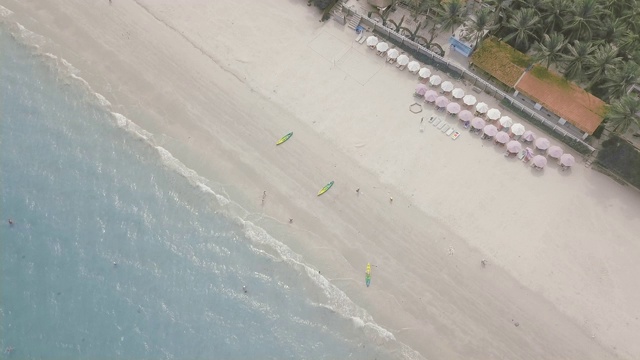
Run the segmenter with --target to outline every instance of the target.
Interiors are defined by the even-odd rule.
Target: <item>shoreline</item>
[[[558,280],[541,288],[547,274],[535,276],[525,271],[540,268],[559,270],[561,261],[575,254],[570,240],[553,249],[544,244],[532,244],[546,233],[542,230],[523,236],[532,243],[507,247],[507,239],[488,241],[494,231],[471,219],[479,207],[469,203],[473,193],[456,189],[446,196],[428,191],[440,188],[444,179],[471,178],[477,173],[485,174],[488,184],[501,181],[486,172],[486,166],[494,166],[527,186],[548,191],[549,181],[571,195],[571,184],[559,184],[551,175],[540,178],[510,170],[492,146],[482,146],[466,132],[455,143],[427,127],[423,138],[412,138],[418,126],[408,126],[411,116],[399,115],[413,90],[402,85],[415,81],[392,67],[381,67],[362,87],[365,101],[354,106],[350,90],[355,86],[345,80],[344,88],[330,85],[345,77],[305,48],[293,53],[328,80],[310,76],[307,70],[285,63],[278,65],[290,71],[262,77],[250,74],[263,70],[263,64],[246,73],[251,89],[238,76],[211,69],[210,60],[198,58],[197,52],[131,6],[115,18],[97,19],[98,11],[74,1],[67,1],[79,15],[96,17],[93,24],[74,25],[93,35],[73,43],[73,35],[60,33],[56,24],[23,23],[28,29],[49,34],[59,45],[53,51],[82,70],[82,76],[114,104],[114,111],[122,112],[151,133],[179,159],[207,179],[220,179],[235,200],[259,214],[259,198],[264,188],[269,194],[265,212],[276,219],[296,218],[292,227],[320,243],[318,247],[303,241],[289,240],[287,244],[310,264],[321,264],[323,276],[357,280],[333,280],[353,301],[368,310],[380,325],[394,332],[395,336],[429,358],[483,358],[492,354],[522,358],[612,358],[613,353],[593,341],[585,326],[558,309],[573,299]],[[565,182],[588,178],[591,186],[609,186],[604,194],[629,196],[629,192],[612,189],[606,178],[578,168]],[[363,296],[359,276],[370,259],[384,266],[375,275],[371,291]],[[370,104],[381,86],[389,85],[391,80],[406,94],[390,95],[388,109]],[[117,36],[98,38],[99,34],[121,26],[140,37],[134,44],[119,43]],[[111,47],[161,56],[147,64],[136,63],[134,55],[115,51]],[[554,225],[553,213],[542,217],[533,195],[519,201],[535,208],[533,213],[543,218],[545,226]],[[295,134],[286,147],[272,151],[274,141],[293,127]],[[345,96],[326,110],[312,101],[325,100],[332,91]],[[316,39],[328,30],[330,37],[342,40],[332,21],[316,30]],[[318,199],[314,192],[330,180],[336,180],[336,187]],[[491,267],[480,273],[478,261],[489,253]],[[146,46],[144,25],[159,31]],[[185,69],[172,62],[182,54],[193,67]],[[217,121],[201,122],[220,107],[225,110]],[[515,263],[516,256],[530,253],[544,256]],[[374,144],[388,134],[399,140],[392,144]],[[590,203],[573,198],[562,210]],[[635,227],[630,226],[618,241],[630,241]],[[624,356],[632,357],[638,349],[628,341]],[[489,219],[501,215],[498,210],[481,208]],[[478,203],[495,203],[493,196],[478,195]],[[109,54],[107,64],[91,66],[103,54]],[[599,292],[604,289],[593,283],[581,291]],[[599,252],[595,236],[584,246]],[[514,314],[521,326],[518,334],[509,320]],[[121,90],[104,91],[106,84],[121,84]],[[466,158],[486,163],[458,166]],[[145,20],[137,28],[127,24],[128,19]],[[207,97],[223,99],[217,106],[207,104]],[[438,154],[428,160],[406,154]],[[291,84],[302,77],[310,79],[302,87]],[[136,93],[151,93],[138,101],[146,106],[136,105]],[[552,335],[544,321],[557,321]],[[225,89],[207,83],[213,79],[225,83]],[[632,193],[625,205],[637,210]],[[423,162],[435,172],[415,170]],[[564,235],[585,223],[574,221]],[[568,263],[576,274],[585,266]],[[442,157],[448,152],[457,161],[453,164]],[[578,284],[586,283],[580,276],[569,274]],[[451,258],[445,253],[450,245],[456,250]],[[630,259],[637,247],[625,248]],[[510,205],[505,201],[498,201],[496,209]],[[165,43],[166,49],[158,50],[153,44]],[[260,88],[269,98],[251,92]],[[368,119],[370,127],[362,127],[362,118]],[[609,201],[609,206],[622,205],[622,201]],[[331,48],[335,43],[326,43],[318,48]],[[390,125],[384,120],[402,118]],[[607,280],[630,282],[611,276]],[[637,323],[626,334],[632,337]],[[222,159],[211,166],[208,159]],[[246,123],[237,125],[238,114]],[[353,189],[363,189],[358,198]],[[607,262],[606,271],[616,270]],[[206,98],[198,89],[207,89]],[[450,186],[462,185],[453,179]],[[596,268],[603,261],[595,258]],[[310,11],[296,6],[298,12]],[[388,204],[389,193],[395,200]],[[250,106],[235,108],[244,102]],[[625,289],[618,297],[634,289]],[[213,138],[222,144],[211,144]],[[38,31],[37,27],[54,31]]]

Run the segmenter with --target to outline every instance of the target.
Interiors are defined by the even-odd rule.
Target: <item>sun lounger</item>
[[[360,40],[364,38],[364,33],[359,33],[355,39],[356,42],[360,42]]]
[[[433,116],[432,115],[429,119],[429,123],[433,123],[433,122],[436,118]]]
[[[441,131],[444,133],[446,133],[450,128],[450,126],[446,124],[445,125],[442,129]]]
[[[436,128],[439,130],[443,128],[446,124],[446,122],[442,121]]]
[[[451,127],[445,134],[448,136],[452,135],[452,134],[454,131],[453,127],[452,129]]]
[[[451,137],[454,141],[455,140],[459,137],[460,133],[457,131],[455,132],[451,135]]]
[[[358,42],[358,43],[363,44],[365,42],[366,38],[364,31],[362,35],[362,37]]]
[[[433,120],[433,126],[435,127],[439,124],[440,124],[442,120],[438,118],[435,118],[434,122]]]

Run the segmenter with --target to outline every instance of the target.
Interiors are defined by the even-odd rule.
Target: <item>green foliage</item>
[[[625,95],[611,104],[605,116],[605,122],[612,127],[612,132],[619,134],[626,132],[631,125],[636,124],[640,127],[640,117],[636,114],[640,113],[640,98],[633,95]]]
[[[553,84],[558,86],[564,89],[571,90],[571,83],[564,78],[555,74],[551,72],[547,69],[543,67],[539,66],[535,66],[529,71],[533,76],[547,83]]]
[[[561,56],[561,60],[564,65],[564,74],[567,79],[574,80],[581,80],[584,76],[584,70],[587,66],[587,62],[592,52],[595,50],[593,46],[590,42],[581,42],[577,40],[572,44],[567,44],[566,46],[567,52]]]
[[[472,58],[474,65],[488,73],[508,86],[512,88],[523,73],[525,68],[531,64],[531,59],[527,56],[503,42],[498,41],[496,38],[491,37],[482,42],[481,46],[473,53]]]
[[[544,34],[542,41],[535,44],[533,50],[535,54],[534,59],[536,61],[541,61],[546,64],[547,69],[553,64],[557,63],[562,57],[562,53],[566,44],[566,42],[563,35],[554,31],[551,35]]]
[[[616,135],[602,143],[602,148],[598,153],[597,160],[599,165],[619,176],[623,179],[640,190],[640,152],[630,144],[617,136]]]
[[[503,41],[511,42],[518,49],[525,52],[529,49],[531,42],[538,39],[537,31],[540,25],[540,18],[537,12],[532,8],[523,8],[515,11],[507,23],[506,26],[510,31],[508,35],[504,37]]]
[[[495,22],[495,17],[489,8],[483,8],[477,12],[473,18],[467,23],[467,28],[475,34],[474,36],[475,40],[474,42],[476,46],[480,41],[485,31],[491,31],[496,30],[498,26]]]
[[[456,27],[464,23],[463,12],[464,9],[462,0],[449,0],[442,3],[440,8],[437,10],[437,14],[436,22],[440,24],[442,30],[451,30],[452,34]]]
[[[605,126],[604,124],[600,124],[596,129],[592,135],[594,138],[599,139],[600,139],[602,135],[605,128]]]

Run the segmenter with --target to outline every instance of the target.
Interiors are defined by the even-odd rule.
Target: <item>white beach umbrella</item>
[[[381,52],[385,52],[389,49],[389,45],[385,42],[380,42],[376,45],[376,49]]]
[[[513,135],[520,136],[524,134],[525,132],[525,128],[522,124],[518,123],[516,123],[511,126],[510,130]]]
[[[468,94],[470,95],[466,95],[463,97],[463,101],[465,105],[471,106],[475,105],[477,100],[476,100],[475,96]]]
[[[453,90],[454,86],[450,81],[443,81],[441,85],[441,89],[446,92],[450,92]]]
[[[452,90],[452,96],[457,99],[460,99],[464,97],[465,96],[464,92],[465,91],[460,88],[456,88]]]
[[[403,54],[401,55],[399,55],[397,59],[397,63],[402,66],[404,66],[408,64],[410,60],[408,56]]]
[[[432,75],[430,79],[430,84],[435,86],[439,85],[442,81],[441,77],[437,75]]]
[[[377,37],[372,35],[367,38],[366,42],[368,46],[372,47],[376,46],[379,42],[379,41]]]
[[[499,121],[499,122],[502,127],[508,128],[512,126],[513,124],[513,120],[508,116],[502,116]]]
[[[425,79],[430,77],[431,75],[431,70],[425,67],[419,70],[419,75],[420,77]]]
[[[499,110],[494,108],[488,110],[487,115],[488,118],[492,120],[496,120],[500,118],[501,114]]]
[[[486,113],[489,109],[488,105],[486,103],[482,102],[481,102],[476,105],[476,111],[480,113]]]
[[[417,72],[420,68],[420,64],[416,61],[412,61],[407,65],[407,69],[411,72]]]
[[[398,50],[394,48],[387,51],[387,55],[390,59],[394,59],[398,58],[399,54],[399,52]]]

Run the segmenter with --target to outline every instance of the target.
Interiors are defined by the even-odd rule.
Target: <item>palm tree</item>
[[[515,38],[515,46],[524,51],[528,50],[530,42],[537,39],[536,33],[540,24],[540,18],[533,8],[526,8],[515,11],[506,26],[513,30],[502,40],[507,41]]]
[[[623,32],[616,44],[619,48],[621,53],[625,54],[627,58],[629,54],[633,53],[636,49],[640,49],[640,34],[629,29],[627,30]]]
[[[539,61],[546,62],[546,67],[548,70],[552,63],[557,63],[561,59],[563,50],[566,44],[566,42],[563,35],[554,31],[551,35],[544,34],[542,42],[538,42],[532,47],[535,54],[533,58],[534,61]]]
[[[605,43],[615,43],[619,40],[623,33],[626,29],[624,23],[621,19],[610,16],[611,17],[606,17],[601,21],[600,25],[595,33],[596,37],[601,41]]]
[[[570,39],[574,39],[587,40],[591,39],[593,29],[596,28],[599,21],[599,17],[602,13],[602,10],[597,0],[577,0],[574,4],[567,21],[567,32]]]
[[[498,29],[506,24],[508,19],[508,15],[509,9],[508,4],[510,4],[512,0],[487,0],[483,2],[487,7],[488,5],[493,12],[495,16],[495,20]]]
[[[575,40],[573,44],[567,44],[566,48],[568,53],[561,56],[562,61],[564,64],[564,76],[569,79],[581,80],[584,76],[584,70],[588,58],[594,50],[593,44],[589,42],[582,42]]]
[[[618,56],[618,50],[610,44],[605,44],[599,46],[587,60],[586,63],[585,75],[591,79],[588,86],[590,90],[594,85],[602,80],[606,74],[606,71],[613,68],[621,63],[621,57]]]
[[[439,5],[439,0],[409,0],[409,6],[411,9],[411,14],[414,20],[417,20],[417,17],[423,12]]]
[[[471,17],[470,21],[467,23],[467,27],[470,31],[474,33],[475,40],[474,44],[476,47],[483,37],[486,31],[491,31],[496,29],[498,25],[495,22],[495,17],[491,10],[487,8],[483,8],[474,16],[476,17]]]
[[[607,76],[607,79],[601,88],[607,89],[607,94],[609,98],[620,98],[625,95],[630,87],[635,84],[640,84],[640,65],[632,61],[627,61],[622,66],[614,68],[606,72]]]
[[[541,5],[541,10],[540,12],[546,33],[553,31],[561,31],[566,18],[570,11],[572,3],[568,0],[545,0]]]
[[[630,30],[636,33],[640,33],[640,0],[617,0],[612,2],[619,6],[619,18],[628,25]]]
[[[440,25],[442,30],[451,30],[452,35],[456,27],[464,23],[463,12],[464,8],[463,5],[462,0],[451,0],[447,2],[442,4],[438,10],[438,14],[436,20]]]
[[[612,131],[617,134],[621,134],[627,131],[629,127],[633,124],[640,126],[640,118],[638,115],[640,112],[640,100],[637,96],[626,94],[618,100],[610,105],[605,118],[606,123],[612,127]]]

